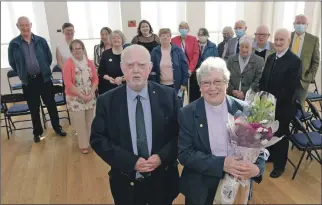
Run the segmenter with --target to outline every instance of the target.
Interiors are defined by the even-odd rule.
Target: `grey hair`
[[[240,23],[245,27],[246,27],[246,22],[243,20],[239,20],[235,22],[235,24]]]
[[[143,55],[147,55],[150,63],[151,61],[151,56],[149,52],[144,46],[137,44],[134,44],[127,46],[123,51],[121,54],[121,63],[125,62],[124,61],[125,56],[128,55],[129,52],[133,50],[140,50],[145,54]]]
[[[239,40],[239,45],[247,43],[251,46],[253,45],[254,40],[251,36],[247,35],[242,36]]]
[[[126,41],[126,37],[125,36],[122,32],[123,31],[117,30],[116,30],[112,31],[112,32],[109,36],[109,41],[111,45],[112,46],[113,46],[112,43],[112,38],[115,34],[121,37],[122,41],[122,45],[124,45]]]
[[[31,23],[28,17],[24,16],[22,16],[18,18],[17,21],[16,25],[18,26],[21,20],[24,20],[22,19],[29,21],[27,22]]]
[[[224,80],[228,83],[230,79],[230,72],[227,67],[226,63],[222,58],[216,57],[210,57],[208,58],[202,62],[201,66],[197,69],[196,74],[199,87],[201,83],[201,78],[208,75],[211,71],[215,70],[223,74],[223,76]]]
[[[228,31],[231,35],[232,37],[234,34],[234,32],[232,27],[231,26],[227,26],[223,28],[223,31]]]
[[[267,34],[271,34],[270,33],[268,26],[263,24],[263,25],[258,26],[256,30],[257,33],[259,29],[263,28],[267,33]]]
[[[188,23],[184,21],[181,21],[179,25],[179,29],[182,25],[183,26],[187,25],[188,27],[189,28],[190,28]]]
[[[308,23],[308,17],[306,15],[302,14],[299,14],[295,16],[295,18],[294,23],[296,19],[296,18],[300,17],[304,17],[305,18],[307,23]]]
[[[283,33],[287,35],[287,39],[291,39],[291,33],[288,29],[284,28],[279,28],[281,29],[277,29],[275,32],[275,36],[277,33]]]

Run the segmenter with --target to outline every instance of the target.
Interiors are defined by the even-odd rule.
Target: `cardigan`
[[[72,85],[76,86],[75,85],[75,65],[72,59],[70,58],[65,62],[63,70],[63,79],[65,86],[65,94],[70,96],[74,96],[74,94],[69,90]],[[91,77],[92,83],[93,84],[98,84],[98,77],[97,73],[96,68],[92,61],[90,61],[87,57],[87,60],[88,64],[91,69],[92,73],[92,79]]]

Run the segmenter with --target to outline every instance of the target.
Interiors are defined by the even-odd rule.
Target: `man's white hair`
[[[17,21],[16,25],[18,26],[21,20],[26,20],[30,23],[31,23],[28,17],[24,16],[22,16],[18,18]]]
[[[270,34],[268,26],[263,24],[264,25],[261,25],[257,27],[256,32],[259,32],[257,31],[261,29],[266,30],[264,31],[268,33],[266,34]]]
[[[229,82],[230,76],[230,72],[227,68],[226,62],[221,58],[217,57],[210,57],[206,59],[197,70],[196,72],[197,80],[200,87],[201,82],[201,78],[204,76],[208,76],[211,71],[215,70],[219,72],[222,73],[223,76],[222,76],[225,81],[228,82]]]
[[[238,23],[242,24],[245,28],[246,26],[246,22],[243,20],[239,20],[235,22],[235,25]]]
[[[223,32],[228,31],[226,32],[230,33],[231,36],[235,35],[234,34],[233,28],[231,26],[227,26],[223,28]]]
[[[275,31],[275,35],[279,33],[282,33],[286,35],[287,39],[291,39],[291,33],[288,29],[284,28],[280,28]]]
[[[295,16],[294,23],[296,20],[296,18],[300,17],[304,17],[305,18],[307,23],[308,23],[308,17],[306,15],[302,14],[299,14]]]
[[[239,40],[239,45],[243,44],[247,44],[246,43],[250,45],[251,47],[253,45],[254,39],[254,38],[248,35],[246,35],[242,36]]]
[[[142,55],[147,55],[150,60],[151,58],[149,51],[144,47],[144,46],[136,44],[132,44],[134,45],[127,46],[123,51],[121,55],[121,63],[124,62],[124,59],[126,55],[130,55],[131,51],[136,50],[136,53],[139,49],[142,53]]]

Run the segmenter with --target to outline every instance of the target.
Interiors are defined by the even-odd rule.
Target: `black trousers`
[[[39,108],[41,103],[40,98],[41,97],[43,101],[47,108],[48,112],[50,116],[52,126],[55,130],[60,128],[59,122],[59,118],[55,100],[54,101],[53,85],[51,81],[45,83],[41,74],[33,78],[31,76],[28,80],[28,85],[23,85],[22,87],[24,96],[30,109],[33,127],[33,135],[42,135],[43,131],[42,125],[41,123],[40,112]]]
[[[189,103],[190,103],[200,98],[201,94],[199,86],[197,81],[196,72],[193,72],[191,76],[190,77],[189,94]]]
[[[178,192],[173,192],[174,189],[175,191],[178,187],[179,178],[177,176],[177,180],[172,180],[171,177],[167,179],[162,176],[158,175],[153,176],[153,174],[149,177],[145,179],[139,180],[131,180],[130,178],[119,173],[111,173],[110,171],[109,175],[111,192],[114,200],[114,205],[171,205]]]
[[[267,148],[270,153],[270,159],[273,163],[274,169],[280,170],[284,170],[287,162],[288,154],[289,142],[288,135],[290,134],[289,127],[290,122],[286,122],[280,121],[279,128],[278,130],[275,134],[275,136],[279,137],[284,136],[284,138],[275,144]]]
[[[208,191],[208,195],[205,203],[203,204],[202,205],[213,205],[213,202],[215,197],[216,191],[218,189],[209,189]],[[186,196],[185,201],[185,205],[200,205],[202,204],[196,204],[190,201],[189,202],[189,198],[188,200]]]

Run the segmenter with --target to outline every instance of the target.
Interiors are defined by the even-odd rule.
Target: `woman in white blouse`
[[[56,47],[56,58],[58,66],[62,69],[64,65],[65,62],[71,57],[71,53],[69,47],[70,43],[73,41],[74,37],[74,25],[70,23],[64,23],[62,27],[62,31],[64,35],[64,41]]]

